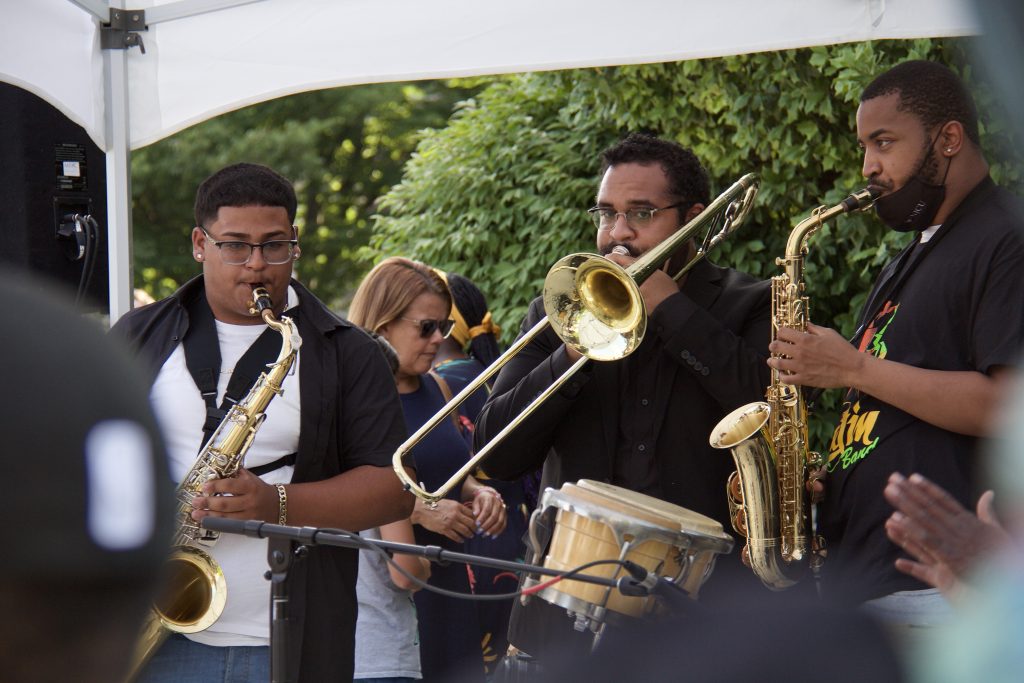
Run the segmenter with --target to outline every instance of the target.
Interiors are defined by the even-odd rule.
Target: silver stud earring
[[[950,153],[952,152],[952,148],[951,147],[947,147],[945,150],[946,153]]]
[[[202,256],[201,253],[197,252],[195,252],[195,258],[197,261],[201,261],[202,260]]]

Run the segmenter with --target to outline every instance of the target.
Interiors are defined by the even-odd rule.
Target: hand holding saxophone
[[[778,328],[776,338],[768,345],[772,356],[766,361],[770,368],[779,371],[781,381],[787,384],[824,388],[855,387],[863,366],[869,359],[868,355],[860,352],[835,330],[807,322],[806,333],[786,327]]]
[[[279,498],[275,487],[266,483],[256,475],[245,469],[240,469],[235,476],[211,481],[204,484],[202,488],[202,495],[195,496],[192,500],[192,519],[198,521],[208,516],[223,517],[239,519],[257,519],[276,524],[279,518]]]

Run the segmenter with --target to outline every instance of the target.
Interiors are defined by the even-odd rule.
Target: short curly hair
[[[899,93],[899,109],[917,117],[927,130],[954,120],[962,124],[968,138],[976,145],[980,144],[977,110],[973,98],[960,78],[945,65],[925,60],[911,60],[899,64],[876,77],[863,91],[860,98],[862,102],[895,93]]]
[[[633,132],[602,153],[601,177],[612,166],[629,163],[647,165],[656,163],[661,166],[669,180],[669,190],[680,203],[700,203],[706,205],[710,202],[710,185],[707,172],[694,154],[689,150],[674,142],[643,133]]]
[[[291,182],[279,173],[264,165],[243,162],[233,164],[219,170],[203,181],[197,190],[194,208],[196,225],[206,227],[216,220],[220,207],[241,207],[254,206],[281,207],[286,209],[290,223],[294,223],[297,211],[297,198]]]

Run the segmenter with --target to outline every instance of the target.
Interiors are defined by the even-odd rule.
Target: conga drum
[[[567,571],[596,560],[629,560],[674,583],[695,600],[701,586],[713,569],[716,555],[731,552],[733,540],[716,521],[682,507],[639,493],[593,480],[581,480],[574,484],[566,483],[558,490],[546,489],[532,520],[530,532],[536,558],[543,556],[542,566],[550,569]],[[622,618],[641,618],[658,610],[658,600],[653,596],[625,596],[612,587],[566,579],[540,589],[536,595],[546,601],[564,608],[576,616],[577,628],[598,631],[602,624]],[[536,526],[539,515],[551,507],[556,510],[553,535],[545,553],[536,540]],[[627,573],[620,564],[605,564],[586,569],[583,574],[617,579]]]

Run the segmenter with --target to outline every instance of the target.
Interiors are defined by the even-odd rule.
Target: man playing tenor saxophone
[[[268,167],[240,162],[216,172],[198,187],[190,251],[204,271],[168,298],[130,312],[112,328],[135,347],[150,370],[152,404],[167,440],[173,478],[181,480],[231,404],[239,401],[283,345],[253,307],[255,287],[267,290],[275,318],[295,320],[302,347],[282,385],[283,394],[275,396],[236,476],[209,481],[192,499],[192,520],[215,516],[359,531],[410,516],[413,502],[390,469],[391,456],[406,435],[401,409],[389,366],[376,343],[358,328],[332,314],[314,295],[290,276],[300,250],[295,222],[297,202],[291,183]],[[227,602],[219,618],[204,631],[170,636],[152,657],[138,679],[147,683],[188,680],[217,681],[269,681],[269,582],[265,580],[267,542],[224,533],[210,551],[226,577]],[[290,610],[293,620],[288,640],[289,681],[350,680],[353,674],[357,555],[355,550],[316,546],[288,571]]]
[[[882,495],[891,472],[919,472],[949,491],[964,506],[974,499],[975,452],[980,438],[988,432],[1024,339],[1024,228],[1017,200],[992,182],[979,142],[978,122],[972,98],[960,80],[944,65],[912,60],[881,74],[863,91],[857,115],[857,139],[864,152],[863,174],[880,194],[874,208],[890,229],[915,233],[911,242],[880,274],[866,302],[851,345],[832,329],[809,324],[806,332],[780,328],[769,362],[789,383],[824,388],[847,387],[842,413],[828,449],[826,493],[821,510],[821,529],[829,544],[823,584],[831,597],[857,601],[895,627],[932,625],[944,619],[950,608],[938,592],[895,568],[895,559],[906,556],[886,536],[884,524],[893,510]]]

